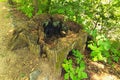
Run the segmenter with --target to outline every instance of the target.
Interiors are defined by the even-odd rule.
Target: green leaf
[[[120,58],[116,56],[117,57],[112,58],[114,59],[114,61],[118,62]]]
[[[74,16],[75,14],[71,9],[69,12],[69,15]]]
[[[102,52],[98,53],[98,54],[97,57],[98,55],[98,60],[103,60],[104,59],[101,53]]]
[[[97,43],[98,47],[99,46],[103,43],[103,40],[98,40]]]
[[[75,73],[78,73],[79,71],[79,66],[77,66],[75,70]]]
[[[88,78],[88,77],[86,72],[82,72],[81,74],[82,74],[81,78],[82,76],[82,79],[87,78]]]
[[[37,15],[42,14],[42,10],[40,8],[37,13]]]
[[[81,79],[82,75],[82,71],[79,71],[78,74],[78,79]]]
[[[81,60],[80,67],[84,67],[85,69],[85,63],[86,62],[82,61]]]
[[[58,9],[58,13],[64,13],[66,11],[63,9]]]
[[[86,70],[85,69],[85,67],[80,67],[79,72]]]
[[[98,61],[98,58],[97,57],[93,57],[92,60],[94,61]]]
[[[69,73],[67,73],[64,75],[64,79],[67,80],[69,79]]]
[[[101,51],[92,51],[90,55],[90,56],[95,57],[93,56],[97,56],[97,54]]]
[[[103,54],[105,57],[109,58],[110,57],[110,53],[108,51],[104,51]]]
[[[70,78],[73,80],[74,76],[75,76],[74,73],[70,73]]]
[[[69,65],[67,61],[66,62],[62,64],[62,66],[65,70],[67,73],[69,70]]]
[[[28,13],[28,17],[30,18],[34,15],[32,13]]]
[[[70,72],[74,73],[74,69],[71,65],[71,67],[68,68],[70,68]]]
[[[92,51],[93,49],[93,51],[97,49],[97,46],[92,45],[94,44],[89,44],[88,46]]]

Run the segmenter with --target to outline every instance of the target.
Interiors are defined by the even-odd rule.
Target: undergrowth
[[[84,60],[83,61],[84,56],[77,50],[72,50],[73,55],[75,58],[76,63],[73,63],[72,59],[66,60],[68,59],[65,59],[63,64],[62,65],[66,73],[65,72],[64,79],[67,80],[81,80],[87,78],[87,73],[85,72],[85,68],[86,66]],[[73,64],[74,64],[74,65],[73,66]],[[75,64],[76,64],[76,65],[75,66]]]
[[[111,43],[113,42],[109,40],[105,35],[101,34],[102,35],[98,34],[96,33],[98,32],[94,32],[90,35],[93,35],[93,40],[89,41],[88,47],[92,50],[90,54],[91,57],[93,61],[102,61],[110,63],[113,61],[116,62],[118,62],[120,57],[120,53],[119,55],[120,51],[116,48],[120,46],[117,46],[117,43],[115,46],[115,43]]]

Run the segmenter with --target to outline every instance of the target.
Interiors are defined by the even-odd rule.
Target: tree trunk
[[[39,3],[38,0],[33,0],[33,4],[34,10],[33,15],[35,15],[38,11],[39,10],[38,3]]]
[[[65,59],[66,59],[69,54],[69,53],[72,49],[76,49],[80,50],[81,53],[83,53],[85,49],[87,37],[87,33],[82,30],[82,26],[72,21],[67,21],[65,22],[63,21],[64,24],[60,25],[60,24],[56,26],[59,27],[59,26],[63,27],[67,26],[69,27],[68,32],[66,35],[67,36],[59,37],[60,36],[57,32],[57,37],[55,33],[52,37],[48,37],[48,38],[44,35],[47,35],[44,31],[43,23],[50,20],[51,16],[54,22],[52,24],[57,21],[61,22],[60,21],[65,18],[61,16],[63,15],[52,15],[52,16],[45,14],[40,14],[42,15],[37,15],[28,22],[27,25],[18,25],[15,30],[16,34],[13,34],[13,38],[10,40],[10,44],[8,45],[10,48],[11,49],[19,49],[21,47],[27,46],[29,49],[31,53],[35,53],[36,54],[42,58],[44,58],[48,59],[50,66],[53,70],[52,74],[54,74],[53,78],[54,77],[56,78],[60,77],[61,75],[62,68],[62,64],[64,60]],[[51,29],[49,31],[54,27],[54,31],[52,32],[55,32],[55,30],[59,30],[53,25]],[[61,26],[63,25],[65,25],[66,26]],[[59,79],[55,79],[57,80]]]

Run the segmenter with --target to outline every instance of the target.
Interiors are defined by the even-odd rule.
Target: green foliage
[[[114,41],[116,42],[112,42],[111,45],[112,46],[110,50],[112,52],[110,52],[112,55],[114,61],[117,62],[120,60],[120,45],[119,47],[120,43],[119,41]]]
[[[44,13],[48,13],[49,11],[50,6],[51,2],[51,0],[38,0],[38,9],[39,9],[37,13],[38,14]]]
[[[70,19],[84,25],[85,29],[93,30],[94,29],[99,27],[98,24],[101,26],[101,30],[98,32],[106,32],[107,34],[108,30],[115,29],[114,27],[113,29],[113,26],[117,28],[120,24],[119,22],[120,20],[120,6],[118,6],[120,3],[120,1],[118,0],[113,0],[109,2],[106,2],[105,4],[104,0],[94,0],[96,1],[90,0],[38,0],[38,5],[37,3],[38,10],[35,14],[49,13],[52,14],[62,14],[66,16]],[[16,1],[16,2],[22,4],[19,7],[19,9],[23,12],[28,16],[30,17],[33,16],[33,12],[35,8],[33,6],[33,0],[13,0]]]
[[[60,14],[64,14],[65,15],[70,19],[77,22],[80,17],[81,9],[82,9],[80,5],[78,5],[82,2],[79,0],[76,1],[72,0],[61,0],[55,1],[57,0],[52,0],[50,9],[49,13],[50,11],[50,14],[56,14],[56,13]],[[79,7],[79,8],[78,9],[78,7]]]
[[[88,46],[92,51],[90,55],[91,56],[93,61],[103,61],[111,63],[109,62],[113,61],[118,62],[118,61],[120,57],[118,49],[116,49],[116,46],[112,46],[116,44],[114,43],[113,45],[110,40],[105,37],[105,35],[95,35],[97,34],[93,32],[93,34],[92,34],[94,37],[93,36],[94,40],[95,41],[90,41]]]
[[[64,79],[66,80],[70,80],[68,79],[73,80],[81,80],[85,78],[87,78],[87,73],[83,70],[85,70],[85,66],[86,66],[84,61],[83,58],[84,56],[77,50],[72,50],[73,54],[75,57],[77,66],[73,66],[73,61],[70,59],[71,60],[67,60],[65,59],[63,64],[62,65],[64,69],[66,72],[64,76]]]
[[[107,1],[105,0],[52,0],[51,5],[49,11],[50,14],[56,14],[56,13],[65,15],[70,19],[77,22],[77,23],[82,24],[88,33],[90,33],[90,32],[95,30],[96,29],[100,31],[97,31],[97,33],[102,34],[106,34],[107,36],[111,29],[112,30],[117,30],[115,29],[119,28],[120,24],[120,6],[118,6],[120,3],[120,1],[118,0]],[[119,33],[119,31],[116,32]]]
[[[32,11],[33,13],[33,7],[31,6],[25,5],[19,8],[19,9],[29,17],[31,18],[33,16]]]
[[[27,15],[30,19],[33,15],[34,7],[32,5],[32,0],[20,0],[18,3],[21,5],[17,8],[20,10],[24,13],[26,14],[24,15]]]
[[[111,48],[111,46],[109,40],[108,40],[103,36],[97,36],[98,40],[97,38],[96,43],[95,41],[93,42],[92,40],[88,46],[92,51],[90,55],[92,57],[93,61],[104,60],[105,62],[107,58],[110,57],[110,54],[108,53],[110,48]]]
[[[47,13],[49,12],[49,8],[50,6],[51,0],[36,0],[39,2],[36,3],[32,0],[14,0],[19,4],[21,5],[17,7],[19,8],[18,9],[22,11],[24,13],[30,18],[35,15],[37,14],[38,16],[38,14]],[[38,11],[35,11],[35,7],[37,7]]]

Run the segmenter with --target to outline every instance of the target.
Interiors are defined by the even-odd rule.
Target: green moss
[[[57,55],[57,63],[56,63],[56,69],[59,69],[61,67],[61,64],[63,63],[63,60],[67,57],[67,54],[70,52],[67,52],[68,51],[68,48],[65,48]],[[66,54],[66,53],[68,53]]]

